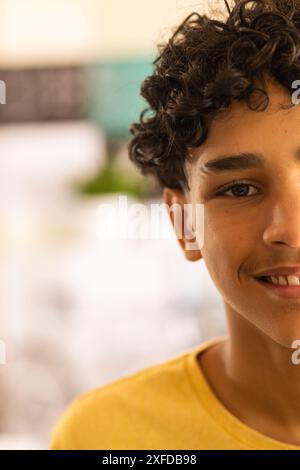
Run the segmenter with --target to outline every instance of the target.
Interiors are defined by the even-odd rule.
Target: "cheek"
[[[210,248],[213,244],[218,249],[225,251],[234,248],[234,252],[238,253],[252,249],[255,245],[260,232],[260,215],[246,210],[240,209],[239,211],[225,209],[221,210],[209,207],[209,209],[205,208],[204,227],[204,243]]]
[[[205,213],[204,236],[204,244],[202,250],[202,254],[208,270],[214,282],[222,292],[223,292],[239,285],[239,274],[240,268],[247,260],[253,250],[251,242],[252,237],[239,226],[233,223],[229,223],[225,216],[218,217]]]
[[[226,212],[220,215],[215,214],[211,212],[206,211],[204,221],[204,247],[211,252],[213,250],[217,250],[225,255],[228,250],[232,252],[238,252],[243,246],[247,245],[248,235],[242,222],[237,223],[237,220],[227,215]]]

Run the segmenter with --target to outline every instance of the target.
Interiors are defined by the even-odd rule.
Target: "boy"
[[[187,250],[187,240],[183,237],[179,242],[187,259],[193,261],[203,258],[212,279],[222,296],[228,324],[228,336],[209,341],[188,352],[82,395],[71,404],[53,431],[51,449],[300,449],[300,367],[295,348],[300,334],[300,109],[297,105],[296,81],[300,78],[300,1],[277,0],[263,1],[236,0],[231,10],[226,0],[227,18],[221,21],[193,13],[185,20],[160,52],[154,73],[143,82],[141,92],[155,114],[146,119],[143,112],[139,122],[132,125],[133,138],[129,144],[129,156],[144,173],[153,173],[162,185],[164,200],[169,206],[201,203],[204,208],[204,242],[200,249]]]

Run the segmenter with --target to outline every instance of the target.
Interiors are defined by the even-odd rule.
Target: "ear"
[[[175,231],[177,239],[182,249],[187,260],[192,261],[196,261],[202,258],[201,250],[197,248],[196,236],[192,237],[192,232],[189,230],[191,223],[187,223],[187,212],[184,208],[184,205],[189,203],[183,191],[165,187],[163,190],[163,195],[164,201],[168,206],[171,222]],[[176,213],[178,217],[174,217]],[[190,248],[192,244],[193,249]]]

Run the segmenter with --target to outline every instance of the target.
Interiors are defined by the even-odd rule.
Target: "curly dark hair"
[[[167,43],[157,45],[159,54],[153,62],[154,70],[152,75],[146,77],[142,83],[140,93],[150,106],[142,111],[139,117],[139,122],[132,123],[129,129],[132,136],[128,143],[129,158],[136,164],[144,175],[152,174],[161,185],[176,189],[184,189],[189,187],[185,164],[190,157],[189,150],[199,146],[207,139],[210,121],[219,113],[227,109],[233,100],[245,100],[252,111],[264,111],[269,104],[269,97],[263,86],[257,86],[258,79],[265,83],[263,78],[266,73],[289,90],[293,81],[300,78],[300,0],[234,0],[231,11],[227,0],[225,1],[226,18],[222,21],[193,12],[181,23]],[[149,111],[153,113],[148,118],[144,115]]]

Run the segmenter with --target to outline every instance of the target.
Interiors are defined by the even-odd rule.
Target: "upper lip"
[[[263,271],[256,274],[256,277],[265,276],[273,276],[271,275],[278,276],[284,276],[293,275],[299,277],[300,277],[300,267],[276,267],[278,268],[268,269]]]

